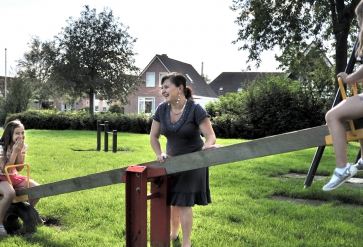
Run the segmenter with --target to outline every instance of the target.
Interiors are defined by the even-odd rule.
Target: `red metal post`
[[[170,207],[167,203],[167,198],[169,194],[170,188],[170,182],[169,176],[165,175],[164,176],[156,177],[151,183],[151,195],[159,195],[151,199],[150,204],[150,240],[151,246],[156,247],[165,247],[170,245]]]
[[[126,227],[126,247],[147,247],[147,171],[145,166],[130,166],[126,171]]]
[[[146,170],[147,166],[131,166],[127,168],[123,181],[126,183],[126,247],[147,247],[147,199],[151,200],[150,203],[150,246],[155,247],[165,247],[170,246],[170,206],[166,204],[170,189],[170,180],[164,168],[156,169]],[[150,182],[151,193],[147,195],[147,183]]]

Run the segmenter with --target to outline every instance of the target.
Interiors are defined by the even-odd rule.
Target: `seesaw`
[[[174,157],[168,159],[162,164],[155,162],[149,162],[102,172],[55,182],[21,190],[16,191],[17,196],[25,196],[29,199],[41,198],[121,183],[126,183],[126,208],[125,212],[126,222],[126,246],[147,246],[147,200],[150,200],[150,242],[151,246],[169,246],[170,242],[169,236],[170,222],[170,208],[167,204],[167,197],[169,189],[169,179],[168,175],[175,173],[199,168],[208,167],[266,156],[306,149],[322,145],[326,145],[326,138],[329,134],[328,127],[325,125],[317,127],[310,128],[278,135],[266,137],[215,149],[207,150]],[[363,127],[363,122],[357,121],[354,126]],[[147,193],[147,182],[150,182],[151,193]],[[345,127],[348,132],[350,129],[348,122]]]
[[[349,120],[348,123],[349,121],[350,130],[346,132],[346,138],[348,142],[353,141],[355,141],[363,139],[363,129],[356,129],[354,124],[353,120]],[[341,94],[343,100],[346,100],[346,93],[343,84],[343,82],[342,78],[339,77],[338,79],[339,87]],[[326,137],[326,145],[333,145],[332,139],[330,135],[327,136]],[[357,86],[355,82],[352,86],[353,86],[353,89],[354,95],[357,95]]]

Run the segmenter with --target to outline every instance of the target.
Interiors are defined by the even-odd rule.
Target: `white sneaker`
[[[335,175],[339,178],[333,182],[330,182],[323,187],[323,191],[330,191],[335,189],[342,185],[345,182],[350,178],[354,176],[357,172],[357,168],[354,166],[350,164],[349,164],[343,174],[340,174],[335,171],[334,174]]]

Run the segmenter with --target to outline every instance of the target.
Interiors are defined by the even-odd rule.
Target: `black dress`
[[[156,121],[161,123],[161,133],[167,138],[166,153],[170,156],[175,156],[200,151],[204,144],[199,127],[199,125],[205,118],[209,116],[203,107],[196,103],[192,100],[188,99],[183,112],[179,120],[173,124],[170,120],[170,105],[164,102],[160,103],[152,117]],[[206,205],[211,202],[209,183],[209,168],[201,168],[193,170],[171,174],[171,186],[170,205],[175,206],[183,206]]]

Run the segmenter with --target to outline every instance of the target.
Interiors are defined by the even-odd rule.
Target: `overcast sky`
[[[66,20],[70,17],[78,19],[84,5],[88,5],[99,12],[103,11],[104,7],[109,7],[120,22],[129,27],[128,33],[138,41],[134,44],[134,52],[139,53],[135,58],[136,64],[142,71],[156,54],[166,54],[173,59],[190,64],[200,73],[203,64],[203,73],[213,80],[222,72],[236,72],[245,71],[247,67],[245,62],[248,55],[247,51],[238,51],[238,47],[243,44],[235,45],[230,43],[237,38],[238,26],[234,22],[238,14],[228,9],[232,4],[232,0],[104,0],[64,0],[60,1],[40,0],[0,0],[1,5],[0,22],[0,75],[5,76],[5,66],[7,70],[7,76],[11,76],[17,60],[22,58],[24,53],[28,50],[28,43],[32,35],[38,36],[42,41],[50,40],[61,31],[61,28],[67,26]],[[277,64],[274,59],[274,51],[269,51],[262,54],[263,63],[258,70],[252,63],[252,71],[272,72],[276,71]],[[7,51],[5,57],[5,47]]]

